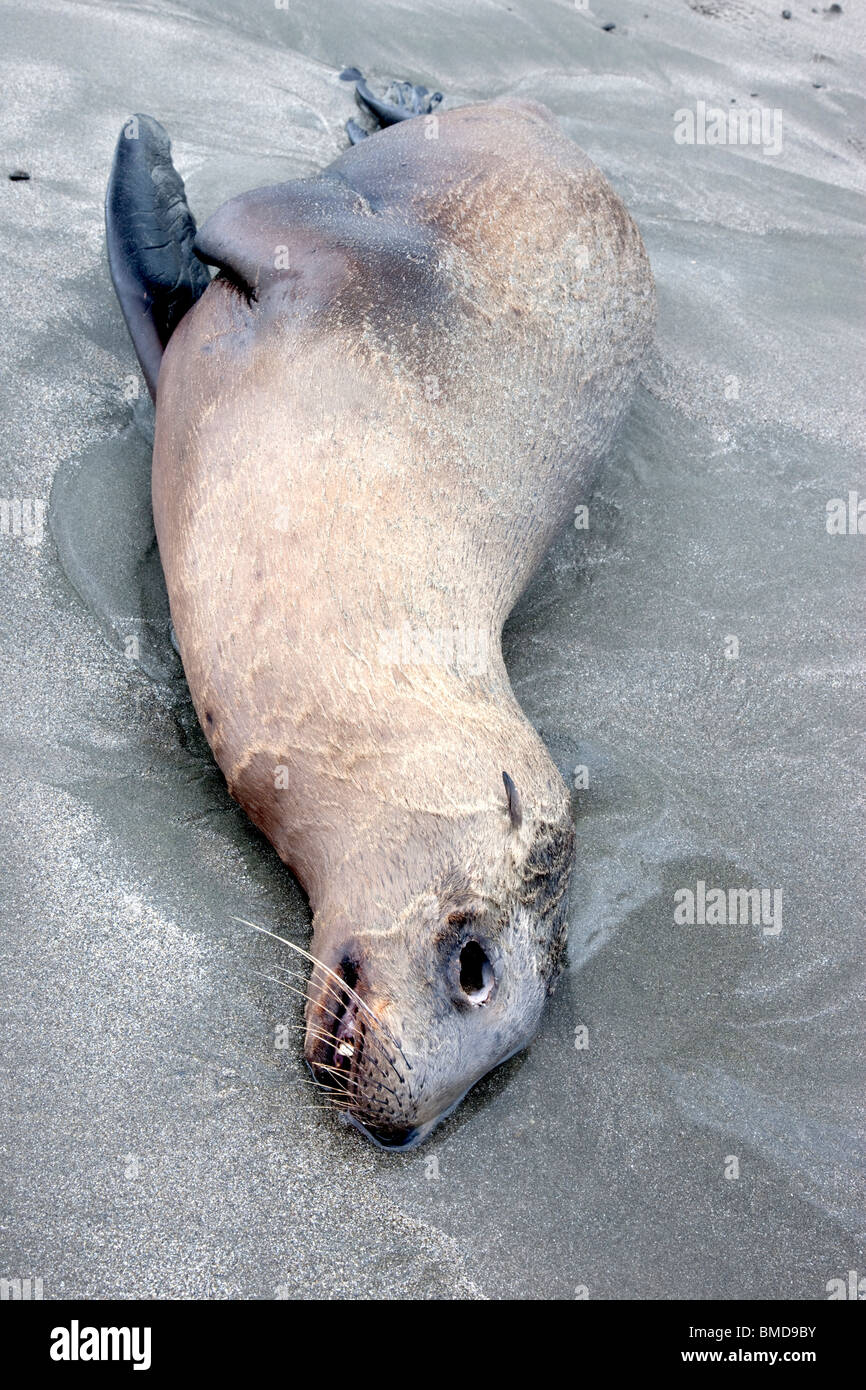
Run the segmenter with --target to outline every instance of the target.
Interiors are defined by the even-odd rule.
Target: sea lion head
[[[566,937],[566,889],[574,851],[574,833],[564,785],[554,807],[539,814],[523,796],[510,775],[503,771],[496,805],[444,830],[431,857],[431,827],[425,827],[416,855],[403,843],[393,865],[380,859],[371,871],[375,880],[417,884],[401,911],[383,912],[362,925],[351,912],[314,920],[313,955],[317,958],[309,983],[305,1056],[314,1074],[349,1121],[382,1147],[405,1150],[421,1142],[482,1076],[526,1046],[538,1029],[545,1002],[559,975]]]

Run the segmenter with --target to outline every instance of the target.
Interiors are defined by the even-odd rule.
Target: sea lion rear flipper
[[[110,272],[151,396],[155,398],[157,378],[163,351],[178,322],[210,283],[210,274],[192,251],[197,226],[187,204],[183,181],[172,164],[169,138],[163,127],[149,115],[135,115],[125,124],[117,142],[105,203],[107,244]]]
[[[425,87],[405,81],[394,81],[389,84],[385,99],[376,96],[371,90],[365,78],[360,73],[355,81],[356,99],[364,111],[375,118],[381,128],[421,115],[431,115],[443,100],[441,92],[431,92]],[[375,132],[366,130],[352,119],[347,123],[346,130],[353,145]],[[356,73],[358,69],[348,69],[344,76]]]

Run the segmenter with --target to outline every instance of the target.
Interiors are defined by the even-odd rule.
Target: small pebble
[[[616,26],[614,23],[607,23],[602,26],[603,31],[608,32],[615,30]]]
[[[791,11],[786,9],[781,12],[782,18],[789,21],[792,17]]]
[[[9,173],[8,177],[10,181],[27,181],[31,178],[29,172],[21,169],[16,169]]]

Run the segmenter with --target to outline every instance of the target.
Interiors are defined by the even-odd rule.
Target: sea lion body
[[[404,122],[356,145],[316,178],[260,190],[229,202],[198,232],[197,253],[223,270],[173,332],[159,371],[153,474],[154,517],[179,646],[197,713],[230,789],[306,888],[314,914],[312,952],[323,964],[311,980],[306,1055],[350,1117],[384,1144],[416,1142],[487,1070],[530,1040],[559,967],[574,835],[566,787],[512,695],[499,647],[502,624],[558,529],[572,515],[628,404],[654,319],[654,286],[640,235],[615,192],[541,106],[497,102]]]

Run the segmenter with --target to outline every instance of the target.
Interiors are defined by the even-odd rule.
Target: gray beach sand
[[[856,406],[863,374],[863,13],[848,0],[840,13],[785,0],[594,0],[591,11],[560,0],[251,4],[238,0],[136,5],[7,0],[0,5],[0,409],[3,425],[0,573],[3,1070],[0,1277],[42,1278],[45,1297],[555,1299],[826,1298],[828,1281],[866,1267],[863,1245],[863,534],[829,535],[827,502],[866,490]],[[590,500],[590,528],[564,534],[507,626],[506,652],[516,692],[568,780],[579,782],[570,964],[538,1041],[480,1086],[426,1146],[405,1156],[382,1154],[316,1107],[296,1042],[275,1048],[276,1025],[301,1022],[300,1004],[266,980],[281,948],[233,920],[245,917],[306,943],[310,918],[302,893],[229,797],[196,724],[172,647],[148,511],[149,408],[105,265],[102,202],[115,139],[129,113],[146,110],[164,122],[199,220],[235,192],[316,171],[341,149],[353,96],[336,75],[345,63],[442,87],[453,105],[510,93],[543,100],[612,180],[642,227],[661,299],[657,344],[626,428]],[[772,923],[677,925],[674,894],[699,885],[780,893]],[[761,145],[677,141],[698,106],[766,113]]]

